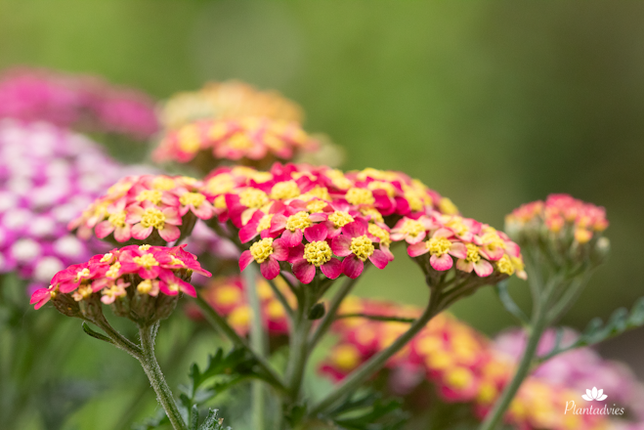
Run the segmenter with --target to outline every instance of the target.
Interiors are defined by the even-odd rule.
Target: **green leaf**
[[[325,315],[325,311],[326,312],[324,303],[317,303],[309,310],[308,317],[309,320],[316,320],[321,318]]]
[[[529,319],[516,303],[514,301],[510,295],[508,289],[508,284],[509,282],[506,278],[506,280],[499,282],[495,287],[498,297],[505,309],[519,321],[524,326],[529,324]]]
[[[561,347],[560,342],[560,334],[561,328],[558,329],[558,338],[552,350],[547,354],[537,359],[538,363],[543,362],[555,356],[570,350],[599,343],[611,338],[619,335],[631,329],[644,325],[644,296],[635,302],[630,313],[624,308],[620,308],[614,311],[605,325],[600,318],[595,318],[591,320],[585,330],[573,344],[565,347]]]
[[[94,338],[104,341],[108,343],[113,344],[112,340],[110,338],[91,329],[87,323],[87,322],[83,321],[82,324],[82,328],[85,333]]]
[[[329,414],[334,423],[343,429],[352,430],[397,430],[403,427],[408,418],[408,414],[401,410],[401,401],[394,399],[383,400],[380,394],[373,393],[369,393],[355,399],[349,399],[343,404],[336,408]]]

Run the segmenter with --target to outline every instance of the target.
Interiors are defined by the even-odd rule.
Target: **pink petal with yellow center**
[[[478,276],[482,277],[486,277],[492,274],[494,270],[493,267],[488,261],[482,259],[475,263],[474,266],[474,270]]]
[[[333,240],[331,244],[331,248],[334,254],[341,257],[349,256],[351,253],[350,247],[351,243],[351,238],[344,235],[342,235],[337,237]]]
[[[466,245],[460,242],[453,242],[448,253],[455,257],[462,259],[467,258],[467,249]]]

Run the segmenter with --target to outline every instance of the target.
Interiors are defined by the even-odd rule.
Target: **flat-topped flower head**
[[[182,234],[187,235],[193,227],[195,218],[207,220],[215,216],[216,210],[202,190],[203,184],[195,179],[183,176],[151,175],[125,177],[109,189],[107,193],[89,206],[80,217],[70,223],[70,229],[77,229],[77,234],[83,238],[91,237],[92,231],[100,239],[109,239],[119,243],[138,241],[162,244],[176,241]]]
[[[506,232],[522,246],[538,246],[552,254],[554,260],[560,265],[574,265],[582,262],[592,265],[596,265],[602,262],[608,253],[609,243],[603,233],[609,224],[605,214],[605,209],[582,201],[565,194],[552,194],[544,201],[536,201],[523,205],[506,216]]]
[[[233,162],[267,169],[273,162],[290,160],[300,152],[315,151],[318,145],[297,123],[263,117],[245,116],[237,118],[223,118],[202,120],[184,125],[175,130],[168,132],[154,152],[153,157],[157,162],[173,161],[183,163],[189,163],[205,173],[223,162]]]
[[[216,119],[228,119],[252,116],[302,123],[303,117],[302,109],[294,102],[282,96],[275,90],[261,91],[244,82],[231,80],[223,82],[210,82],[197,91],[176,93],[161,106],[159,116],[165,128],[175,129],[197,120]]]
[[[276,163],[269,172],[261,172],[247,167],[218,169],[205,178],[202,192],[215,207],[218,222],[239,235],[239,241],[247,247],[268,243],[269,238],[290,249],[287,261],[280,258],[263,260],[254,258],[249,248],[244,258],[244,268],[252,261],[258,262],[266,270],[271,266],[270,276],[277,276],[278,270],[290,269],[301,282],[310,283],[319,274],[334,279],[341,274],[352,277],[360,276],[367,261],[382,269],[394,258],[389,248],[394,242],[406,240],[410,243],[419,243],[434,226],[434,216],[456,217],[436,212],[442,197],[419,182],[399,172],[370,169],[346,174],[336,169],[298,164],[283,165]],[[474,229],[468,224],[460,230]],[[453,236],[460,238],[463,230]],[[465,254],[461,252],[457,256],[464,258]],[[454,253],[460,245],[454,245]]]
[[[405,238],[409,244],[408,249],[409,256],[415,259],[424,271],[430,284],[443,282],[447,279],[443,275],[449,274],[448,278],[464,280],[468,277],[474,284],[483,285],[487,283],[494,284],[505,278],[514,274],[521,278],[526,279],[520,248],[503,233],[477,221],[456,215],[446,215],[435,212],[430,216],[424,216],[416,220],[405,217],[399,221],[392,236],[398,239]],[[419,242],[418,237],[422,238]]]
[[[90,321],[100,317],[100,302],[111,306],[117,315],[126,317],[140,324],[147,324],[156,320],[167,318],[175,306],[180,292],[196,297],[195,288],[189,282],[193,272],[210,277],[210,273],[202,268],[194,256],[183,249],[186,245],[171,248],[146,245],[131,245],[92,257],[88,262],[71,266],[53,276],[50,287],[35,291],[30,300],[37,310],[50,300],[62,314],[81,318]]]

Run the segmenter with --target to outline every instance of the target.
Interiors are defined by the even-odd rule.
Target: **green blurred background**
[[[355,1],[227,1],[113,0],[93,1],[0,0],[0,70],[15,65],[41,66],[73,72],[97,73],[114,82],[141,88],[160,99],[178,91],[198,89],[207,80],[242,79],[263,88],[275,88],[305,107],[308,131],[322,131],[347,150],[346,169],[374,168],[402,170],[452,199],[466,215],[502,228],[504,215],[520,204],[560,191],[606,207],[611,225],[607,233],[612,243],[613,257],[600,269],[564,323],[580,328],[594,315],[605,317],[618,306],[628,306],[644,292],[642,254],[644,199],[644,3],[632,1],[488,2]],[[428,294],[419,271],[402,252],[393,264],[382,272],[373,271],[360,283],[359,294],[391,298],[417,304]],[[489,288],[456,305],[454,313],[491,335],[511,323]],[[629,349],[642,344],[643,332],[630,335],[628,347],[607,348],[628,359]],[[528,303],[525,284],[516,281],[511,290],[524,305]]]

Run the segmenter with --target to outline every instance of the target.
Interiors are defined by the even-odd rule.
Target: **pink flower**
[[[450,240],[454,235],[452,232],[444,228],[440,228],[434,232],[427,241],[417,243],[409,246],[408,251],[409,256],[413,258],[427,253],[431,253],[430,262],[431,267],[438,271],[443,271],[451,269],[453,265],[452,255],[457,258],[467,258],[467,249],[464,243]]]
[[[342,263],[333,257],[332,249],[327,240],[328,232],[327,228],[320,223],[305,230],[304,235],[308,242],[306,245],[300,244],[291,249],[291,255],[290,262],[293,263],[293,273],[303,284],[308,284],[314,279],[316,272],[316,268],[319,267],[323,274],[331,279],[336,279],[342,272]]]
[[[342,262],[342,273],[351,278],[354,279],[360,275],[364,269],[364,263],[367,259],[380,269],[384,269],[390,260],[383,251],[375,248],[374,243],[367,235],[367,228],[366,223],[355,221],[347,226],[346,232],[333,239],[332,244],[332,249],[334,254],[341,257],[345,257]]]
[[[155,228],[161,237],[168,242],[176,241],[180,236],[180,231],[177,225],[181,225],[182,221],[178,214],[177,208],[167,207],[160,211],[156,206],[149,202],[143,202],[143,205],[134,205],[128,208],[130,209],[125,222],[132,224],[132,236],[138,240],[144,240],[148,238]]]
[[[244,251],[241,255],[239,262],[239,266],[242,271],[253,261],[260,263],[260,271],[265,278],[269,279],[273,279],[279,275],[280,271],[280,261],[286,261],[289,255],[288,246],[284,243],[282,239],[264,238],[252,244],[249,250]]]

